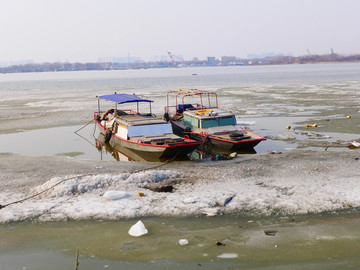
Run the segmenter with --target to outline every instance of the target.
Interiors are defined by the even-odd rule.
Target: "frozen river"
[[[38,196],[17,204],[12,204],[0,210],[0,261],[10,269],[47,269],[47,257],[60,262],[58,267],[72,263],[75,250],[78,246],[86,269],[99,269],[107,267],[126,269],[162,269],[199,268],[213,269],[242,265],[242,269],[286,268],[291,263],[293,269],[323,269],[335,265],[345,269],[357,269],[358,259],[360,190],[359,150],[346,147],[353,141],[360,141],[360,64],[321,64],[313,65],[193,68],[14,74],[0,74],[0,186],[0,204],[5,205],[45,190],[59,182],[63,182]],[[155,168],[159,164],[138,162],[116,161],[111,154],[94,146],[96,137],[93,124],[89,124],[77,134],[73,132],[88,124],[97,108],[96,96],[116,92],[132,93],[154,100],[155,113],[161,116],[166,102],[166,91],[171,88],[194,88],[217,91],[220,107],[230,110],[236,114],[238,121],[268,139],[255,148],[256,154],[241,155],[230,161],[193,160],[169,163]],[[133,240],[126,231],[139,219],[143,219],[144,224],[149,227],[150,235]],[[124,199],[108,200],[103,195],[108,191],[124,192]],[[167,184],[175,187],[173,193],[153,192],[154,187]],[[181,248],[176,242],[181,238],[189,238],[189,245]],[[215,240],[227,243],[223,250],[213,245]],[[276,230],[275,236],[265,235],[265,230]],[[14,256],[20,252],[23,256],[14,263]],[[255,249],[262,251],[256,258],[252,255]],[[322,251],[315,255],[316,247],[321,247]],[[138,192],[144,193],[145,197],[139,197]],[[316,123],[317,127],[304,127]]]

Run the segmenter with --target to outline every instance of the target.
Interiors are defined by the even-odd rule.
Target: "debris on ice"
[[[360,143],[355,141],[354,142],[353,140],[352,145],[357,148],[360,147]]]
[[[232,200],[235,196],[236,195],[233,195],[225,199],[223,206],[224,204],[224,207],[228,205]]]

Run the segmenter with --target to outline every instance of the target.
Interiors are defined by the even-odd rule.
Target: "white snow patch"
[[[117,200],[129,198],[131,197],[131,195],[123,191],[106,191],[102,197],[108,200]]]

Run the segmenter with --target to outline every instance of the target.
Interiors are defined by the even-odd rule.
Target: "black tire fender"
[[[164,118],[168,123],[170,119],[169,113],[167,112],[165,112],[163,118],[164,116]]]
[[[107,144],[110,140],[112,136],[112,130],[107,130],[105,134],[105,141]]]

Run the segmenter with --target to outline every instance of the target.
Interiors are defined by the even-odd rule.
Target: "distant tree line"
[[[321,55],[308,55],[296,57],[290,56],[274,56],[252,59],[244,59],[236,58],[235,63],[234,61],[227,63],[216,61],[215,64],[202,60],[195,59],[190,61],[172,62],[163,61],[157,62],[143,62],[124,64],[108,62],[98,63],[63,63],[61,62],[34,64],[16,65],[0,68],[0,73],[10,73],[33,72],[43,72],[66,71],[97,70],[131,69],[148,68],[156,68],[196,66],[231,65],[268,65],[291,64],[322,63],[320,62],[360,62],[360,54],[345,56],[331,53],[333,54]]]
[[[109,68],[109,63],[65,63],[58,62],[54,63],[49,63],[33,64],[19,65],[15,65],[7,67],[0,68],[0,72],[3,73],[30,72],[42,72],[65,71],[69,71],[92,70],[100,70]]]

